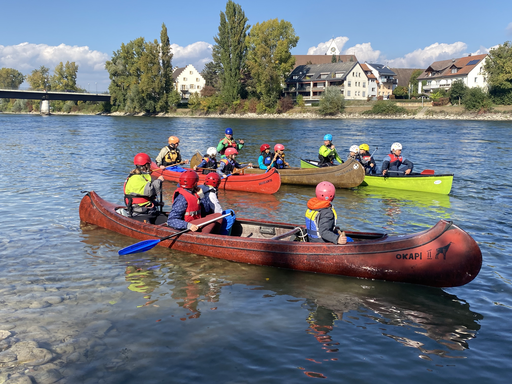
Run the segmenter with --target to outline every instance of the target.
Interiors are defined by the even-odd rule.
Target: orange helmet
[[[228,147],[225,151],[225,155],[227,156],[235,154],[236,155],[238,155],[238,151],[234,148],[232,147]]]
[[[179,144],[180,141],[178,137],[174,136],[170,136],[168,139],[168,143],[171,144]]]
[[[134,163],[135,165],[139,165],[141,166],[146,164],[151,163],[151,158],[145,153],[138,153],[134,158]]]
[[[215,172],[210,172],[207,176],[204,183],[206,185],[212,186],[215,188],[216,188],[220,185],[221,179],[219,175]]]
[[[180,175],[179,182],[180,186],[184,188],[191,189],[195,188],[197,185],[199,178],[198,174],[195,171],[191,170],[187,170]]]

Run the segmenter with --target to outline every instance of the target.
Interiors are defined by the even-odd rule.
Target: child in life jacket
[[[258,159],[258,164],[260,169],[267,170],[268,168],[272,163],[273,157],[274,159],[274,155],[270,150],[270,145],[265,143],[260,146],[260,155]]]
[[[347,243],[347,238],[344,233],[340,231],[338,227],[336,227],[337,215],[331,203],[335,196],[335,188],[333,184],[324,180],[316,186],[316,197],[310,199],[307,204],[308,209],[305,214],[306,218],[306,225],[308,236],[310,242],[327,243],[325,242],[342,245]]]
[[[369,152],[369,145],[367,144],[360,144],[359,149],[360,161],[365,169],[365,174],[376,174],[376,165],[375,161],[372,156]]]
[[[285,155],[284,151],[285,149],[284,145],[280,144],[275,144],[274,149],[275,153],[272,161],[270,165],[267,166],[267,169],[274,167],[278,169],[282,169],[286,167],[289,167],[289,163],[285,161]]]
[[[402,149],[402,145],[397,142],[392,144],[391,149],[391,153],[386,156],[383,161],[382,168],[382,174],[394,176],[407,175],[411,173],[413,169],[413,163],[401,155]]]
[[[349,155],[347,156],[347,160],[349,159],[353,159],[357,161],[360,161],[359,151],[359,147],[356,145],[352,145],[349,150]]]
[[[215,147],[209,147],[205,156],[202,160],[198,165],[193,167],[193,168],[196,172],[198,169],[204,174],[208,174],[212,172],[216,172],[217,166],[218,168],[218,163],[216,159],[217,153],[218,153]]]
[[[225,150],[225,154],[226,158],[220,160],[219,165],[217,169],[217,172],[223,179],[233,173],[234,169],[238,169],[248,167],[252,167],[252,162],[245,165],[238,164],[235,159],[238,154],[238,152],[234,147],[230,147]]]

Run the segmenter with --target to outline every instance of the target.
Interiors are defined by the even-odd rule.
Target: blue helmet
[[[226,128],[225,133],[227,135],[233,135],[233,130],[230,128]]]
[[[331,134],[326,134],[324,137],[324,141],[329,140],[327,141],[332,141],[333,137]]]

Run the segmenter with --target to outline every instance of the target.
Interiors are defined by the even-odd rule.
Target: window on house
[[[193,75],[193,71],[190,71],[190,74]]]
[[[351,87],[351,81],[348,81],[348,82],[347,86],[350,87]]]
[[[478,78],[476,76],[474,81],[477,82]]]
[[[451,73],[457,73],[458,69],[456,68],[452,68]]]
[[[362,94],[363,97],[365,97],[365,91],[363,91]]]
[[[200,85],[199,85],[197,85],[197,89],[199,89],[200,91],[201,87]]]
[[[351,95],[351,91],[349,89],[347,92],[347,96],[350,96]]]
[[[298,75],[294,75],[292,78],[295,80],[296,80],[300,77]]]
[[[181,85],[181,90],[187,90],[187,85]]]
[[[375,87],[372,87],[372,92],[375,92]]]
[[[342,72],[336,72],[335,77],[336,78],[342,78],[344,73]]]
[[[187,81],[187,80],[186,76],[184,79],[183,77],[183,81]]]
[[[194,84],[191,84],[189,88],[192,89],[194,89]]]
[[[366,82],[363,82],[363,86],[362,84],[363,88],[366,88]],[[363,96],[364,96],[364,95],[363,94]]]
[[[199,82],[201,80],[198,78],[196,78],[196,82]]]

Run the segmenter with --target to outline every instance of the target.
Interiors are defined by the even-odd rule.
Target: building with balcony
[[[389,67],[382,64],[375,64],[365,63],[377,79],[378,83],[377,96],[387,100],[392,93],[397,86],[398,82],[396,78],[396,73],[392,71]]]
[[[175,68],[173,72],[173,78],[175,82],[176,88],[181,95],[183,101],[187,102],[192,92],[193,93],[198,93],[204,88],[205,84],[205,80],[192,64],[190,64],[185,67]]]
[[[345,63],[339,62],[335,63],[312,65],[301,65],[295,68],[286,80],[286,85],[283,91],[285,95],[295,98],[299,95],[302,95],[306,104],[310,104],[314,101],[318,101],[321,98],[327,87],[338,87],[346,99],[359,100],[366,100],[368,95],[368,79],[364,71],[358,62],[349,62]]]
[[[369,68],[367,64],[361,64],[361,66],[366,75],[368,79],[368,91],[367,95],[370,99],[371,98],[377,97],[378,88],[379,86],[379,82],[377,78],[373,73],[371,69]]]
[[[441,89],[448,90],[455,81],[460,80],[468,87],[479,87],[487,89],[487,76],[483,68],[487,53],[480,55],[471,55],[462,58],[439,61],[432,63],[418,78],[418,89],[420,93],[434,93]]]

